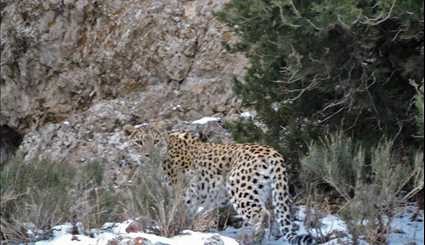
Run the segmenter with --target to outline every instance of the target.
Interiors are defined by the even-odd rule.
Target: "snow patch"
[[[389,245],[406,244],[424,244],[424,220],[423,210],[421,213],[416,219],[417,220],[412,220],[412,217],[416,211],[414,207],[409,207],[405,212],[395,217],[392,223],[391,228],[392,232],[389,238]]]
[[[240,114],[240,117],[244,119],[248,119],[252,120],[255,119],[256,115],[256,113],[254,112],[244,112]]]
[[[205,117],[203,118],[202,118],[198,120],[192,122],[192,124],[206,124],[210,122],[216,122],[221,120],[221,118],[215,117]]]
[[[214,236],[218,236],[224,243],[226,245],[238,245],[239,243],[235,240],[231,238],[212,233],[204,233],[189,231],[184,231],[182,235],[176,236],[171,238],[167,238],[145,233],[120,233],[113,234],[118,230],[115,230],[111,232],[105,232],[97,234],[94,238],[82,235],[63,234],[59,236],[55,236],[52,240],[35,242],[35,245],[73,245],[77,244],[86,245],[105,245],[110,244],[110,241],[115,240],[119,240],[122,242],[118,244],[128,244],[124,242],[129,242],[137,238],[144,238],[148,240],[154,244],[159,243],[174,245],[186,245],[190,244],[197,245],[197,244],[202,245],[204,244],[206,240]],[[122,226],[126,226],[123,223]]]
[[[173,107],[172,110],[175,110],[173,111],[178,110],[182,109],[182,106],[181,105],[177,105]]]
[[[141,124],[136,125],[133,127],[137,129],[149,126],[149,123],[143,123]]]
[[[70,245],[68,244],[75,245],[107,245],[108,240],[100,240],[93,238],[88,237],[83,235],[79,235],[63,234],[63,235],[55,237],[53,240],[36,242],[35,244],[38,245]]]
[[[280,104],[277,102],[275,102],[271,104],[272,109],[276,112],[279,111],[280,107]]]

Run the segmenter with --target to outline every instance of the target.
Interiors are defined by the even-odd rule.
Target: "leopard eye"
[[[141,145],[143,145],[143,141],[141,140],[136,140],[136,142],[135,140],[136,144]]]

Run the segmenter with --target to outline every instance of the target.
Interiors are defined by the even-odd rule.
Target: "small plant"
[[[80,168],[74,180],[73,192],[74,204],[72,208],[73,217],[73,222],[79,222],[83,223],[85,227],[100,227],[106,222],[117,221],[120,212],[119,203],[119,195],[109,183],[105,183],[104,178],[104,167],[102,163],[98,162],[92,162]]]
[[[122,205],[127,217],[135,218],[143,223],[152,224],[147,228],[163,236],[171,236],[176,235],[183,230],[189,228],[191,224],[184,201],[185,184],[183,180],[172,187],[171,188],[165,178],[165,174],[162,170],[161,163],[161,157],[158,151],[153,149],[143,168],[136,172],[127,188],[123,193],[125,195],[122,199]],[[157,227],[157,229],[152,227]]]
[[[423,164],[418,163],[423,161],[423,154],[418,154],[415,165],[401,164],[392,153],[392,142],[381,142],[371,153],[367,152],[361,147],[356,145],[351,138],[346,137],[341,133],[327,137],[322,143],[310,145],[309,155],[303,158],[301,162],[305,170],[303,178],[308,182],[316,183],[313,191],[317,192],[317,186],[329,186],[336,196],[343,199],[339,213],[348,226],[354,244],[358,244],[360,239],[364,239],[373,244],[380,244],[385,243],[390,229],[390,225],[397,208],[423,188]]]
[[[320,144],[312,144],[309,148],[309,154],[301,162],[304,169],[309,170],[303,173],[305,179],[312,179],[318,182],[324,182],[330,186],[343,198],[347,201],[351,199],[355,188],[358,174],[358,172],[362,167],[364,156],[364,152],[359,149],[356,152],[354,141],[350,138],[344,138],[345,137],[340,133],[332,135],[322,140]],[[311,183],[315,181],[307,181]]]

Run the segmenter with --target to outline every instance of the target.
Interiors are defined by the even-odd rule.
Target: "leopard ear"
[[[134,132],[135,128],[134,126],[128,124],[124,126],[123,131],[124,129],[124,134],[127,136],[129,136]]]
[[[183,139],[187,140],[192,139],[194,139],[195,138],[193,134],[189,132],[185,132],[180,135],[184,138]]]
[[[199,131],[199,140],[203,142],[207,142],[208,140],[208,135],[204,134],[205,133],[201,131],[200,133]]]
[[[202,142],[207,142],[208,138],[208,135],[204,134],[204,132],[200,131],[198,132],[197,132],[194,138],[197,140],[201,141]]]

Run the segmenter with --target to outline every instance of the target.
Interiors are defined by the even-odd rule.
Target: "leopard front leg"
[[[225,185],[225,181],[223,176],[213,175],[206,169],[201,169],[192,176],[187,189],[185,196],[185,202],[189,209],[192,214],[195,214],[201,211],[204,212],[209,211],[213,209],[226,206],[229,202],[229,199]]]
[[[187,187],[184,198],[186,206],[187,206],[190,214],[193,215],[197,214],[199,210],[203,206],[201,206],[205,201],[206,197],[205,195],[202,191],[198,191],[200,190],[200,181],[201,181],[200,177],[196,175],[190,181]]]

